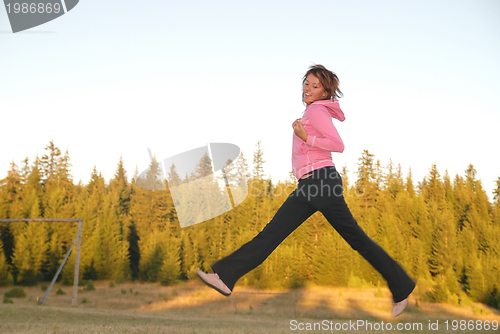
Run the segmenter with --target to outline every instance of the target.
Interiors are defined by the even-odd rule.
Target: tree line
[[[45,148],[45,154],[31,162],[26,158],[19,167],[13,162],[5,178],[0,181],[0,218],[79,218],[84,220],[81,249],[80,276],[85,280],[113,280],[117,282],[136,280],[172,285],[195,277],[198,269],[211,271],[210,264],[229,254],[251,239],[267,224],[297,183],[291,173],[289,179],[273,184],[264,174],[264,155],[259,142],[253,155],[253,169],[249,169],[247,160],[241,152],[235,164],[247,178],[249,195],[239,206],[210,220],[184,228],[180,228],[168,181],[161,181],[159,190],[144,185],[149,182],[158,183],[159,165],[154,158],[146,174],[135,173],[129,181],[122,158],[118,163],[115,175],[107,182],[95,166],[87,184],[72,181],[70,157],[51,142]],[[415,183],[410,169],[405,177],[400,165],[394,165],[391,160],[385,167],[366,149],[359,158],[356,180],[349,180],[347,167],[340,168],[346,201],[359,225],[394,258],[398,261],[417,282],[417,293],[422,300],[462,303],[479,301],[500,309],[500,176],[497,181],[491,203],[473,165],[468,165],[463,174],[451,177],[446,171],[442,176],[436,164],[432,165],[423,180]],[[383,278],[339,236],[319,212],[312,216],[278,247],[263,264],[243,277],[238,283],[263,288],[294,288],[309,284],[340,286],[376,286],[385,284]],[[76,223],[0,223],[0,285],[16,284],[29,285],[51,280],[77,233]],[[175,174],[175,168],[168,171],[171,186],[197,179],[210,173],[210,157],[204,157],[194,172],[183,179]],[[75,256],[73,252],[63,269],[59,280],[70,285],[73,281]],[[203,207],[203,203],[195,203],[193,213]]]

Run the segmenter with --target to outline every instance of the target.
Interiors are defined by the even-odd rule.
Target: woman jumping
[[[329,222],[354,250],[358,251],[385,279],[393,296],[393,316],[401,315],[408,303],[408,297],[415,288],[415,283],[394,259],[390,257],[381,247],[365,234],[352,215],[343,197],[342,181],[332,161],[331,152],[343,152],[344,144],[332,122],[331,117],[343,122],[345,118],[337,99],[342,96],[339,86],[338,76],[321,65],[310,66],[303,79],[303,101],[307,106],[303,117],[294,121],[292,125],[294,131],[292,151],[292,162],[293,172],[299,181],[297,187],[278,210],[272,219],[257,236],[230,255],[211,265],[214,273],[208,274],[201,271],[196,272],[204,283],[226,296],[230,295],[238,279],[261,264],[277,247],[280,243],[316,211],[320,211]]]

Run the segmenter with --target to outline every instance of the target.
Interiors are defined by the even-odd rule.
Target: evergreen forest
[[[84,220],[81,247],[80,277],[84,280],[112,280],[118,283],[131,280],[174,285],[195,277],[198,268],[211,273],[210,264],[232,252],[254,237],[270,220],[297,183],[290,172],[290,179],[273,184],[265,175],[263,152],[259,141],[252,157],[252,169],[242,152],[234,165],[247,176],[249,194],[237,208],[204,222],[181,229],[167,181],[163,182],[161,190],[148,190],[141,182],[157,181],[158,164],[154,158],[144,179],[137,172],[129,178],[122,159],[117,163],[116,172],[111,180],[106,180],[95,166],[87,184],[73,182],[69,155],[50,142],[46,147],[43,155],[31,161],[27,158],[18,165],[13,162],[0,184],[0,218],[79,218]],[[371,153],[365,149],[359,157],[356,180],[349,180],[347,166],[338,169],[343,178],[344,195],[352,214],[364,231],[398,261],[417,282],[417,293],[421,300],[462,304],[478,301],[500,309],[500,177],[495,182],[495,190],[490,201],[473,165],[466,166],[462,175],[451,176],[432,165],[423,180],[413,181],[411,169],[404,176],[400,166],[389,161],[385,166]],[[318,211],[286,239],[263,264],[243,277],[237,284],[257,286],[264,289],[297,288],[308,284],[338,286],[365,287],[385,286],[385,281],[369,264],[342,239]],[[54,222],[25,222],[21,223],[0,223],[0,285],[31,285],[52,279],[77,233],[76,223]],[[204,157],[194,174],[181,178],[170,169],[169,179],[179,183],[207,175],[211,161]],[[60,282],[72,285],[75,267],[75,254],[73,250],[59,277]]]

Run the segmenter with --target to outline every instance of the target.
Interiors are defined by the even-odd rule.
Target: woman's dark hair
[[[343,94],[339,88],[339,80],[336,74],[328,70],[322,65],[312,65],[306,73],[303,79],[303,86],[305,83],[306,79],[309,74],[312,74],[317,77],[325,90],[328,96],[324,99],[337,99],[343,96]]]

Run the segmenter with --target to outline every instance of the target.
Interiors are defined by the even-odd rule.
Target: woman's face
[[[327,94],[319,80],[315,75],[309,74],[306,79],[303,85],[303,101],[308,105],[318,100],[325,99]]]

